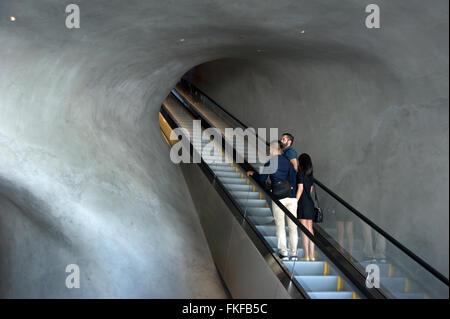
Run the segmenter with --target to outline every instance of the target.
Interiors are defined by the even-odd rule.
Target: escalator
[[[273,198],[265,186],[245,173],[249,170],[258,170],[264,162],[253,156],[262,144],[267,151],[267,144],[255,133],[252,137],[245,125],[222,108],[204,93],[183,79],[163,102],[159,116],[160,125],[163,136],[171,146],[182,140],[186,144],[180,153],[188,151],[190,160],[197,159],[197,164],[182,164],[182,169],[194,200],[202,212],[200,218],[217,265],[233,297],[281,297],[322,299],[393,298],[448,298],[448,280],[356,210],[316,179],[315,184],[326,219],[323,224],[314,226],[314,236],[277,200]],[[301,232],[309,237],[316,245],[316,261],[283,261],[278,257],[276,229],[271,209],[272,205],[278,205],[297,226],[299,237],[299,247],[301,247]],[[228,239],[227,245],[221,245],[219,233],[228,226],[224,219],[224,226],[216,226],[218,216],[221,220],[225,214],[233,215],[239,226],[244,232],[238,246],[233,246],[233,238]],[[343,240],[338,230],[339,222],[336,218],[356,226],[353,238]],[[383,248],[383,260],[367,260],[366,255],[373,247],[372,236],[375,243]],[[366,283],[368,265],[375,267],[380,284],[372,287]],[[225,128],[242,128],[240,135],[230,139],[225,132]],[[220,215],[212,217],[215,204],[226,206]],[[205,198],[218,196],[214,192],[221,196],[213,204],[203,205]],[[256,280],[275,283],[268,288]],[[237,253],[245,245],[249,250],[244,253]],[[193,125],[194,119],[202,122],[197,128]],[[204,184],[195,175],[204,174]],[[303,257],[303,248],[298,248],[298,257]],[[232,232],[242,231],[234,226]],[[237,143],[239,138],[245,143]],[[277,292],[273,287],[279,285]],[[244,240],[252,242],[243,244]],[[198,167],[196,172],[193,167]]]

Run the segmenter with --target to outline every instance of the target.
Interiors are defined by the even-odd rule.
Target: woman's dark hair
[[[308,154],[304,153],[300,155],[298,159],[300,171],[307,176],[312,176],[313,174],[313,167],[311,158]]]

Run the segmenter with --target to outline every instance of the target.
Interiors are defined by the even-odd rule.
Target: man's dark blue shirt
[[[283,149],[283,154],[288,160],[295,159],[297,160],[297,153],[295,149],[292,147],[290,146]]]
[[[257,172],[254,173],[254,178],[258,180],[264,184],[269,176],[272,184],[284,180],[288,180],[293,187],[293,189],[290,198],[295,198],[297,189],[296,180],[296,173],[295,169],[292,164],[284,155],[278,155],[271,158],[268,162],[264,164],[264,167],[267,167],[272,163],[270,162],[276,158],[278,159],[278,163],[276,172],[272,174],[260,174]]]

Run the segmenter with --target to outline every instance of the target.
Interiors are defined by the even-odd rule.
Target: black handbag
[[[292,191],[293,191],[293,187],[289,181],[287,180],[284,180],[271,184],[271,191],[273,195],[276,199],[282,199],[290,196]],[[288,176],[289,177],[290,175],[291,165],[289,165]]]
[[[314,220],[312,220],[316,223],[322,223],[323,221],[323,212],[319,205],[318,199],[316,191],[316,187],[313,183],[314,189],[314,195],[315,199],[314,208]]]
[[[271,189],[273,196],[277,199],[282,199],[290,196],[293,189],[293,186],[286,180],[285,180],[277,182],[271,184]]]

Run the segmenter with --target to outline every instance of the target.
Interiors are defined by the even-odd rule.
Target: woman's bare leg
[[[304,251],[304,258],[309,259],[310,259],[309,248],[309,239],[306,234],[302,231],[301,233],[302,247]],[[299,219],[299,220],[303,226],[308,229],[307,220],[303,219]]]
[[[314,250],[315,246],[313,242],[314,241],[308,240],[309,242],[309,249],[310,259],[315,259],[315,257]],[[310,233],[314,235],[313,225],[313,221],[312,220],[308,220],[308,229],[310,232]]]

